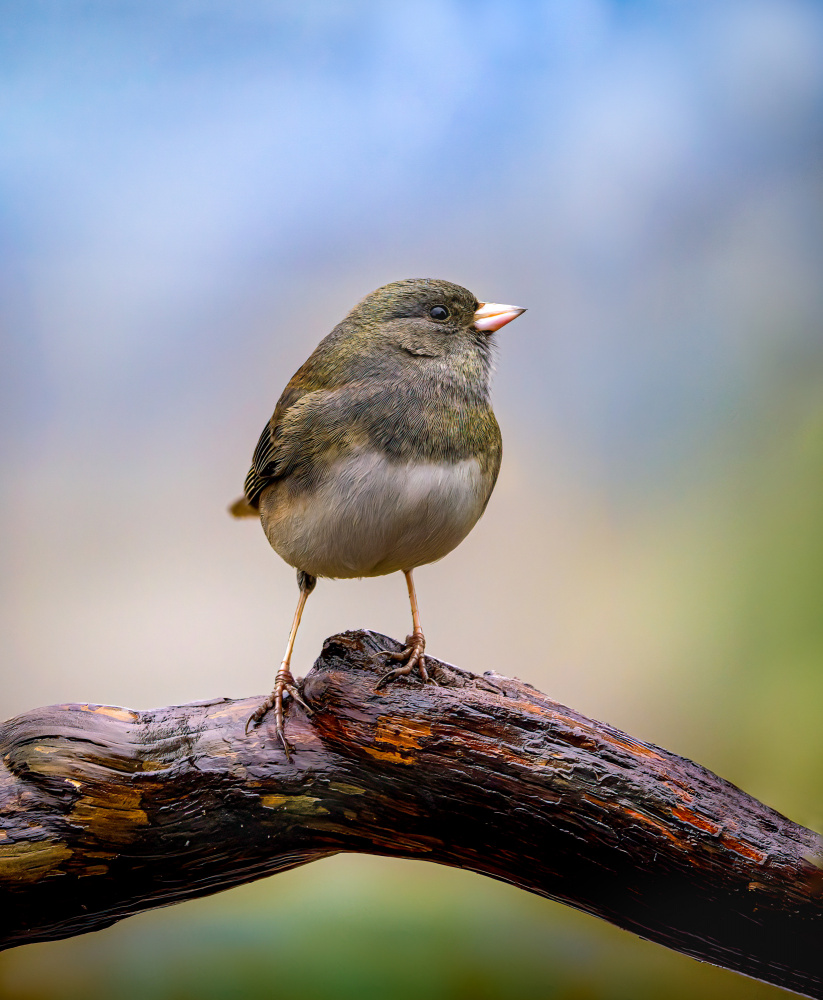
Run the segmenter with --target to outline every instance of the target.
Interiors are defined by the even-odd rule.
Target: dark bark
[[[382,664],[371,657],[376,649],[398,646],[384,637],[359,631],[330,638],[303,686],[314,716],[291,704],[286,729],[297,750],[291,763],[278,746],[269,719],[246,736],[243,728],[256,700],[223,700],[145,712],[77,704],[45,708],[9,721],[0,731],[3,771],[0,777],[0,938],[4,946],[59,938],[99,928],[141,910],[214,892],[343,851],[416,858],[471,869],[575,906],[680,952],[813,997],[823,998],[823,864],[820,839],[698,765],[639,741],[557,704],[528,685],[495,674],[480,677],[431,661],[438,688],[409,677],[375,691]]]

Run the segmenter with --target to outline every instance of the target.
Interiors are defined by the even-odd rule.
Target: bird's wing
[[[370,399],[378,391],[375,386],[354,385],[308,390],[302,387],[287,387],[258,442],[244,487],[247,504],[256,510],[263,490],[274,481],[294,473],[311,473],[312,467],[332,450],[339,454],[353,445],[363,434],[362,418],[368,407]]]
[[[307,395],[312,395],[289,385],[278,402],[273,415],[264,428],[253,454],[252,463],[244,484],[245,497],[249,506],[256,510],[259,506],[259,498],[264,489],[281,474],[280,468],[283,464],[284,454],[282,429],[284,418],[289,410]]]

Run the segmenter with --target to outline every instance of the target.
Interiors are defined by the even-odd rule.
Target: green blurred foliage
[[[701,734],[691,754],[798,822],[823,831],[823,730],[819,724],[823,693],[823,383],[823,364],[813,356],[804,372],[793,372],[791,379],[773,379],[750,398],[733,441],[727,438],[718,450],[724,457],[722,473],[690,498],[684,513],[688,526],[679,531],[699,553],[697,572],[681,584],[691,588],[692,607],[700,608],[691,621],[692,639],[683,643],[678,657],[680,671],[696,673],[695,698],[679,724]]]

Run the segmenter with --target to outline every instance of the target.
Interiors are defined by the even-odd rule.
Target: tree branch
[[[376,692],[374,683],[385,668],[372,655],[397,643],[371,633],[355,632],[329,638],[303,689],[314,715],[290,705],[287,730],[297,752],[289,763],[267,721],[246,736],[243,728],[256,700],[222,700],[144,712],[83,704],[40,709],[10,721],[0,729],[0,873],[2,946],[60,938],[105,926],[141,910],[204,895],[343,851],[423,859],[476,871],[575,906],[677,951],[813,997],[823,998],[823,864],[820,839],[698,765],[646,744],[557,704],[526,684],[494,674],[480,677],[431,660],[438,688],[405,678]]]

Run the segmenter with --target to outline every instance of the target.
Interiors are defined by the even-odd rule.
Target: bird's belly
[[[261,496],[261,516],[270,544],[288,563],[315,576],[345,578],[379,575],[412,568],[440,559],[460,543],[482,514],[494,483],[493,477],[483,472],[477,458],[453,463],[394,463],[373,452],[360,452],[340,460],[321,483],[310,489],[297,487],[292,479],[275,483]]]

